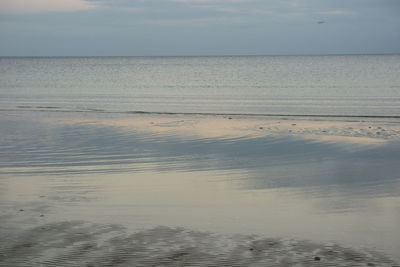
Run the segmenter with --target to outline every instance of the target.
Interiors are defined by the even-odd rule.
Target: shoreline
[[[400,115],[370,115],[352,114],[348,115],[340,114],[288,114],[272,113],[268,114],[256,113],[238,113],[220,112],[222,113],[214,112],[181,112],[153,111],[131,110],[124,111],[96,109],[84,109],[70,110],[55,106],[18,106],[14,109],[11,108],[7,109],[0,109],[0,112],[46,112],[69,113],[84,113],[126,115],[146,115],[153,116],[151,115],[170,116],[185,116],[228,117],[234,117],[251,118],[293,120],[298,118],[306,120],[329,120],[352,121],[366,121],[399,122]]]

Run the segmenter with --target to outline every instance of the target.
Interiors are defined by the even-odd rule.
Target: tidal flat
[[[0,266],[399,266],[400,236],[400,125],[397,120],[322,119],[275,117],[161,115],[10,111],[0,114]]]

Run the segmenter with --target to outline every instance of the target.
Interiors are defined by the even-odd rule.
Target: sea
[[[232,56],[210,57],[90,57],[0,58],[0,266],[162,266],[274,266],[398,266],[400,256],[400,55],[322,55],[318,56]]]
[[[329,117],[330,116],[400,118],[400,55],[338,55],[336,56],[275,56],[203,57],[97,57],[57,58],[0,58],[0,108],[4,111],[11,110],[85,112],[154,113],[211,114],[279,115]]]

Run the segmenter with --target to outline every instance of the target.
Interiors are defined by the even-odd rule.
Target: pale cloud
[[[303,2],[286,2],[286,3],[288,7],[297,8],[301,8],[306,6],[307,5]]]
[[[95,7],[95,5],[86,1],[82,0],[0,0],[0,13],[29,13],[52,12],[56,12],[75,11],[86,10]]]
[[[213,3],[211,4],[218,3],[245,3],[254,2],[254,0],[166,0],[170,2],[185,3],[197,4],[202,3]]]
[[[195,18],[191,19],[191,18],[187,19],[181,18],[183,19],[163,19],[147,20],[143,20],[140,24],[161,25],[198,25],[198,26],[212,23],[225,24],[231,24],[240,23],[244,22],[237,18],[218,17],[209,17],[207,18]]]
[[[332,15],[342,15],[347,14],[350,12],[343,10],[329,10],[325,11],[319,13],[321,14]]]
[[[202,6],[203,8],[207,8],[207,9],[219,12],[226,13],[241,13],[242,11],[242,9],[241,8],[226,6],[217,6],[209,5],[207,6]]]
[[[194,5],[193,8],[199,8],[222,13],[237,14],[253,14],[268,15],[273,13],[271,12],[273,11],[260,8],[252,8],[240,6],[233,6],[213,5]]]
[[[255,14],[264,15],[270,15],[274,13],[275,12],[273,12],[270,10],[263,9],[253,8],[254,9],[250,9],[250,12]]]

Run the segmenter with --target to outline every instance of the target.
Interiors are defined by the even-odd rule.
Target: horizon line
[[[4,55],[0,55],[0,58],[95,58],[128,57],[138,57],[136,58],[143,57],[267,57],[272,56],[270,57],[279,56],[355,56],[372,55],[370,56],[377,55],[400,55],[400,51],[396,53],[328,53],[324,54],[320,53],[312,54],[239,54],[235,55],[235,54],[229,55],[231,54],[221,55],[50,55],[46,56],[28,55],[12,55],[8,56]]]

